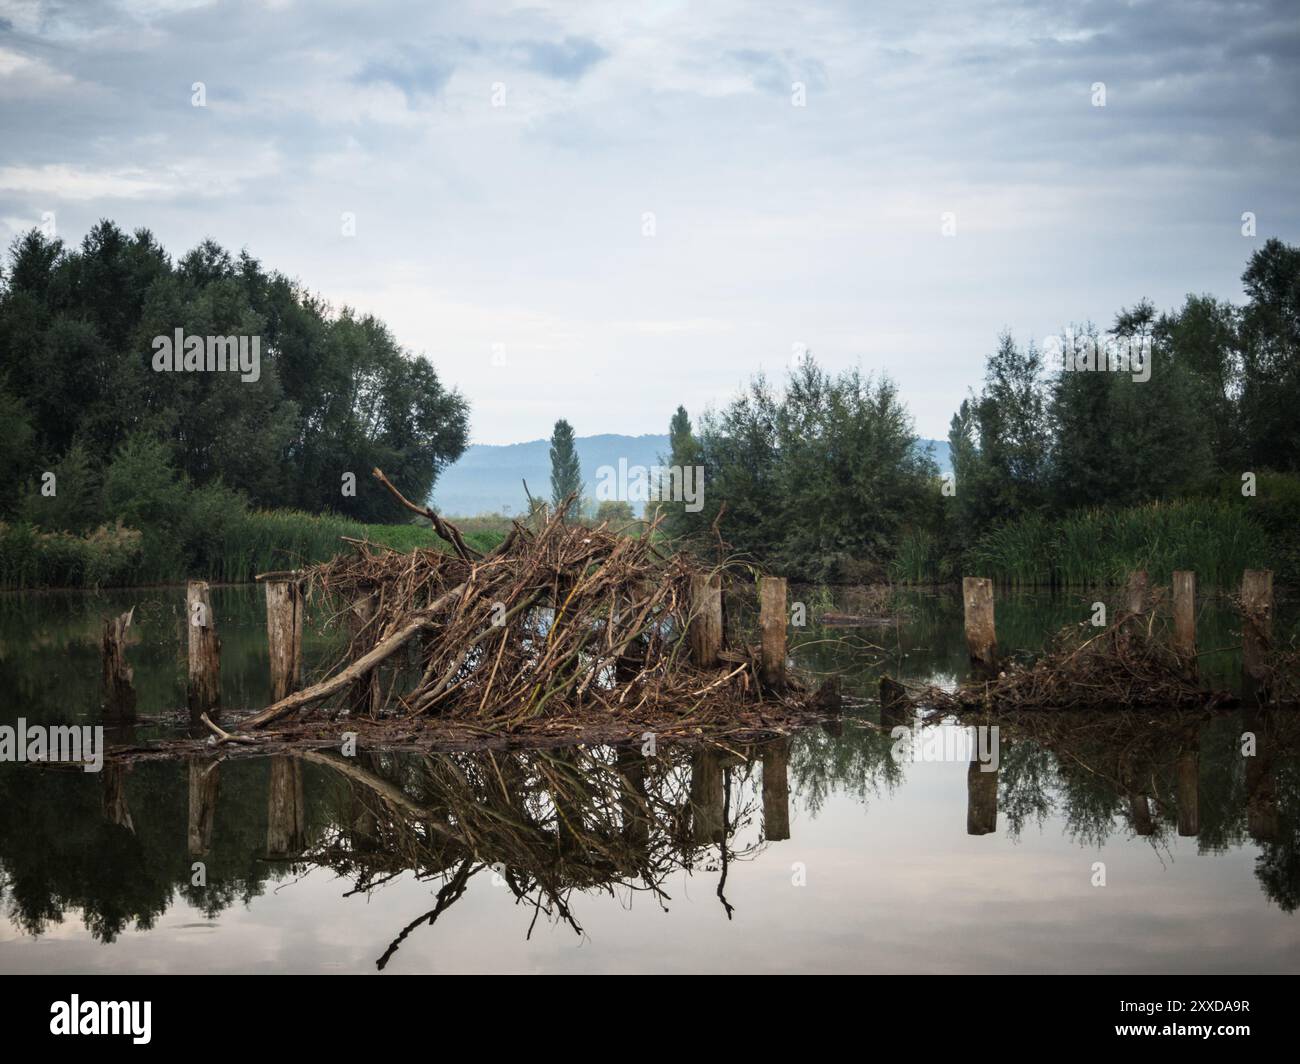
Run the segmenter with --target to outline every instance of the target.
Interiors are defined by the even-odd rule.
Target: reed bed
[[[1240,506],[1212,500],[1181,500],[1121,509],[1096,509],[1081,511],[1057,520],[1034,514],[987,532],[970,550],[970,563],[1001,583],[1026,586],[1094,586],[1123,584],[1132,571],[1146,570],[1154,580],[1167,582],[1174,570],[1193,569],[1205,586],[1227,586],[1238,582],[1244,569],[1265,567],[1272,552],[1269,536]]]

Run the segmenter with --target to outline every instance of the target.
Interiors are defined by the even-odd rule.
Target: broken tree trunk
[[[187,699],[192,719],[196,720],[205,712],[215,719],[220,703],[220,641],[217,635],[210,601],[209,586],[206,581],[192,580],[187,583],[186,599],[187,605],[188,656]]]
[[[125,721],[134,719],[137,699],[133,684],[133,669],[126,663],[125,653],[127,633],[132,622],[134,607],[117,617],[105,619],[102,641],[102,660],[105,715],[114,720]]]

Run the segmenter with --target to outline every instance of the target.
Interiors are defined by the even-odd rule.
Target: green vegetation
[[[444,389],[429,362],[404,354],[382,322],[344,309],[338,312],[288,279],[206,241],[174,263],[146,229],[129,236],[107,220],[95,226],[76,250],[33,230],[12,244],[8,270],[0,274],[0,476],[10,490],[0,496],[0,584],[7,586],[105,586],[203,576],[218,580],[246,580],[255,571],[324,558],[339,549],[339,535],[364,536],[368,527],[395,525],[409,516],[368,474],[377,465],[411,498],[427,497],[440,471],[466,447],[468,406],[458,393]],[[188,337],[257,337],[258,372],[161,372],[154,367],[155,337],[172,338],[178,328]],[[371,535],[400,545],[433,544],[430,532],[398,525]]]
[[[1300,249],[1273,239],[1252,254],[1242,279],[1249,302],[1241,308],[1206,295],[1189,295],[1180,309],[1160,315],[1147,300],[1121,311],[1105,335],[1092,325],[1071,326],[1039,347],[1003,334],[988,359],[982,388],[960,404],[948,438],[955,476],[940,480],[917,454],[909,419],[890,382],[862,382],[855,372],[830,379],[810,361],[791,373],[780,395],[761,377],[720,413],[706,413],[696,434],[681,407],[672,419],[673,462],[701,461],[706,467],[706,504],[700,515],[669,504],[668,531],[700,549],[710,549],[709,525],[725,505],[724,535],[737,549],[796,579],[849,581],[884,574],[899,582],[932,583],[977,571],[1017,585],[1070,585],[1119,582],[1138,567],[1164,580],[1174,568],[1193,568],[1204,584],[1234,585],[1245,567],[1272,567],[1284,583],[1300,583],[1300,338]]]
[[[566,420],[560,419],[555,424],[550,444],[552,504],[558,507],[570,494],[581,493],[582,484],[580,464],[575,445],[573,428]]]

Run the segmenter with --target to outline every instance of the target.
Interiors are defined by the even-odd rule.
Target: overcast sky
[[[856,364],[896,379],[923,435],[941,437],[1002,329],[1040,339],[1074,320],[1109,324],[1116,310],[1145,296],[1168,308],[1192,290],[1237,299],[1246,257],[1270,235],[1300,241],[1300,6],[1264,3],[772,3],[472,4],[0,0],[0,241],[55,213],[59,236],[76,243],[99,217],[150,228],[175,256],[207,236],[294,277],[329,300],[376,314],[471,400],[473,440],[498,444],[537,438],[566,416],[580,434],[663,432],[678,402],[693,413],[723,400],[756,370],[782,375],[799,343],[832,369]],[[1242,236],[1242,212],[1256,213],[1258,236]],[[206,107],[192,106],[193,82],[205,83]],[[344,211],[356,215],[356,236],[342,235]],[[955,214],[955,236],[942,235],[943,212]],[[1105,83],[1105,107],[1094,106],[1095,82]]]

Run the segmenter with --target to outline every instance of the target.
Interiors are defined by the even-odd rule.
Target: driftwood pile
[[[756,650],[724,651],[719,661],[707,666],[693,662],[688,634],[695,617],[689,588],[700,571],[688,557],[659,551],[654,523],[644,535],[631,537],[566,520],[567,503],[533,525],[516,522],[502,545],[485,555],[471,547],[456,528],[433,512],[406,501],[378,470],[375,474],[407,507],[429,517],[451,551],[424,549],[401,553],[358,542],[351,553],[304,571],[307,595],[347,622],[351,635],[345,659],[323,681],[289,695],[238,725],[243,729],[260,728],[315,705],[373,720],[444,722],[509,732],[543,721],[754,726],[798,712],[809,700],[797,682],[763,685]]]
[[[1199,682],[1194,659],[1177,652],[1157,609],[1125,614],[1099,632],[1087,624],[1069,626],[1057,634],[1043,654],[1029,664],[1008,664],[998,675],[965,684],[954,691],[929,686],[917,699],[923,706],[943,711],[1046,709],[1107,709],[1124,708],[1201,709],[1228,708],[1239,701],[1231,692],[1207,689]]]

